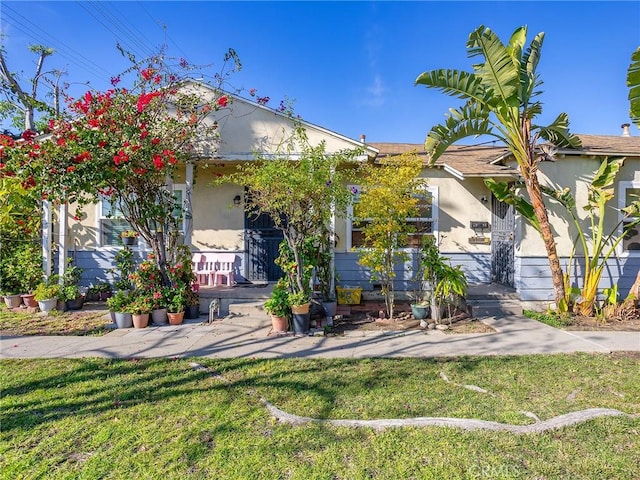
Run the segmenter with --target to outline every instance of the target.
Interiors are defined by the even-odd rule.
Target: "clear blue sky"
[[[273,108],[285,97],[295,100],[295,111],[306,120],[355,139],[366,133],[368,141],[422,143],[429,128],[443,120],[446,110],[458,102],[434,90],[414,86],[413,81],[423,71],[438,68],[472,69],[464,47],[469,33],[481,24],[491,27],[505,42],[517,26],[528,25],[530,37],[543,30],[546,34],[539,71],[543,79],[544,123],[549,121],[562,111],[568,112],[574,133],[620,135],[620,125],[629,120],[625,79],[632,52],[640,45],[640,1],[612,2],[308,2],[93,2],[19,2],[2,0],[0,7],[3,42],[11,70],[32,73],[36,58],[25,48],[34,42],[56,48],[56,54],[47,59],[46,69],[66,69],[65,82],[90,82],[95,89],[109,88],[109,78],[128,66],[115,47],[117,41],[142,57],[166,42],[170,56],[185,57],[192,63],[213,63],[220,67],[222,56],[230,46],[238,52],[244,69],[230,79],[235,87],[256,88],[259,95],[269,96]]]

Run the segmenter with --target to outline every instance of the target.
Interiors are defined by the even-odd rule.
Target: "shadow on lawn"
[[[239,400],[251,403],[251,408],[263,409],[259,396],[267,394],[276,396],[276,400],[294,399],[299,395],[316,399],[320,407],[320,417],[329,417],[339,396],[346,388],[356,396],[395,382],[399,376],[410,374],[410,366],[401,359],[378,359],[372,362],[385,362],[385,367],[361,368],[360,364],[372,363],[368,360],[312,360],[234,359],[224,360],[198,359],[200,367],[195,368],[188,359],[134,359],[124,360],[102,359],[69,359],[52,361],[32,360],[3,360],[4,370],[20,370],[25,373],[7,375],[3,392],[2,424],[4,434],[16,429],[30,428],[67,418],[96,415],[116,409],[126,409],[147,403],[150,407],[177,396],[200,394],[206,397],[217,391],[224,400],[215,407],[229,408]],[[459,358],[455,360],[458,368],[473,369],[481,359]],[[424,359],[425,366],[453,362],[453,359]],[[357,374],[340,375],[340,371],[358,369]],[[37,379],[20,380],[40,375],[35,369],[48,372]]]

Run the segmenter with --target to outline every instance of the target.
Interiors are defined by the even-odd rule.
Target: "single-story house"
[[[431,167],[426,158],[422,176],[426,178],[431,208],[422,209],[427,217],[419,219],[439,241],[440,251],[456,265],[462,265],[470,283],[496,282],[515,288],[523,301],[550,301],[553,297],[547,254],[537,232],[516,215],[511,207],[496,200],[484,183],[484,179],[516,180],[519,174],[508,151],[502,146],[453,146]],[[210,186],[211,180],[242,162],[251,162],[258,151],[263,157],[278,154],[278,146],[294,129],[294,119],[288,115],[248,99],[229,94],[233,101],[225,108],[211,114],[211,120],[218,123],[219,138],[210,152],[192,165],[182,165],[173,187],[185,203],[184,239],[194,252],[231,252],[235,254],[235,282],[274,282],[280,273],[273,263],[281,236],[268,219],[247,215],[242,207],[245,191],[236,185]],[[626,156],[626,161],[617,179],[615,198],[607,220],[611,228],[618,220],[616,207],[620,207],[640,192],[640,136],[619,136],[580,135],[584,146],[580,149],[560,149],[556,155],[557,161],[541,163],[540,174],[543,182],[570,188],[575,192],[578,206],[585,204],[585,186],[605,156]],[[111,206],[106,199],[87,209],[81,221],[74,221],[63,210],[58,237],[62,254],[71,256],[84,271],[84,283],[88,285],[97,279],[108,280],[107,272],[119,247],[118,234],[126,226],[121,219],[108,216]],[[348,216],[337,215],[336,222],[335,267],[339,284],[374,289],[367,272],[357,264],[359,233]],[[308,122],[298,120],[305,128],[312,145],[325,141],[327,152],[356,148],[362,148],[361,162],[373,162],[385,156],[411,151],[424,155],[424,144],[366,143],[366,137],[355,140]],[[637,231],[620,245],[617,257],[610,259],[602,286],[617,282],[622,292],[629,289],[640,266],[640,235]],[[552,207],[550,215],[560,255],[566,265],[576,236],[560,208]],[[399,265],[398,289],[410,290],[411,270]],[[143,256],[146,246],[140,244],[133,248]]]

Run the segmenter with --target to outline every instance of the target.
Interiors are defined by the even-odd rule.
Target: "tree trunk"
[[[526,180],[526,187],[537,219],[539,223],[541,236],[544,242],[549,261],[556,305],[559,305],[561,301],[565,298],[565,293],[563,277],[563,271],[558,257],[556,245],[545,205],[542,198],[542,194],[537,176],[534,171]]]

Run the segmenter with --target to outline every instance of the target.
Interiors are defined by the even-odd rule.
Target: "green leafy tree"
[[[472,136],[485,135],[492,136],[502,141],[509,149],[517,163],[533,209],[532,226],[540,233],[548,255],[556,302],[564,298],[563,273],[538,177],[538,163],[546,157],[539,147],[538,140],[543,139],[558,147],[580,147],[579,137],[570,134],[568,116],[562,112],[549,126],[540,126],[533,122],[542,112],[542,103],[535,99],[542,93],[538,89],[542,83],[537,71],[544,37],[544,33],[538,33],[526,47],[527,28],[521,27],[516,29],[506,46],[490,28],[481,26],[470,34],[466,45],[469,58],[482,57],[483,61],[473,64],[473,72],[451,69],[441,69],[424,72],[417,77],[416,84],[437,89],[448,95],[466,100],[462,107],[450,109],[450,114],[444,124],[434,126],[428,133],[425,145],[433,163],[450,145],[461,139]]]
[[[237,172],[221,177],[218,182],[229,182],[244,186],[248,189],[246,208],[255,214],[267,214],[272,218],[276,228],[282,231],[287,248],[281,251],[280,263],[289,280],[291,292],[310,299],[310,273],[314,266],[319,246],[313,243],[321,235],[327,236],[333,209],[337,212],[345,211],[349,200],[349,194],[345,186],[359,149],[328,153],[324,142],[314,146],[310,144],[304,128],[297,125],[292,136],[286,140],[276,158],[263,158],[258,154],[255,162],[248,162],[238,167]],[[300,156],[293,161],[290,155]]]
[[[120,87],[121,76],[112,77],[113,89],[103,92],[88,91],[81,99],[68,98],[68,109],[75,117],[49,121],[49,134],[43,139],[27,134],[7,152],[8,160],[0,172],[4,176],[17,176],[42,198],[58,203],[77,203],[77,216],[85,205],[96,202],[101,196],[109,198],[122,212],[123,216],[151,247],[165,283],[169,283],[165,265],[177,262],[178,219],[173,213],[181,209],[172,192],[171,183],[179,164],[192,162],[211,153],[217,137],[214,123],[205,121],[210,112],[227,107],[232,100],[215,86],[203,92],[188,81],[195,69],[182,59],[177,62],[161,54],[136,63],[122,76],[131,75],[135,76],[132,88]],[[232,49],[224,60],[238,62]]]
[[[359,263],[370,270],[372,280],[380,282],[385,300],[386,312],[389,318],[393,318],[394,313],[395,295],[394,281],[395,277],[395,266],[400,262],[408,261],[409,253],[403,249],[408,245],[408,235],[416,230],[413,224],[407,222],[407,217],[419,217],[419,204],[424,180],[419,177],[423,161],[414,153],[409,153],[381,160],[380,165],[368,165],[365,170],[358,202],[354,204],[354,221],[362,226],[364,238],[364,247],[359,250]]]
[[[640,47],[638,47],[631,57],[631,63],[628,69],[627,76],[627,86],[630,88],[628,98],[630,102],[630,115],[631,119],[636,125],[640,126]]]

